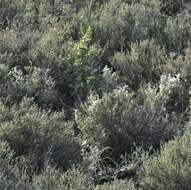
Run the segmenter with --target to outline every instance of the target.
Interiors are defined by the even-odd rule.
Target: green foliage
[[[177,165],[170,156],[177,155],[175,148],[181,149],[187,155],[185,148],[188,144],[185,136],[170,143],[161,148],[164,143],[183,134],[186,124],[189,119],[189,107],[191,75],[190,70],[191,9],[188,0],[0,0],[0,189],[42,190],[49,189],[57,190],[64,189],[74,190],[125,189],[190,189],[188,161],[184,161],[179,157],[174,156],[177,160]],[[134,152],[135,149],[146,151],[151,150],[142,154],[138,151]],[[155,150],[159,151],[155,158]]]
[[[129,48],[128,43],[143,40],[150,38],[150,39],[155,37],[160,38],[162,30],[163,30],[165,22],[165,18],[161,17],[158,7],[158,1],[151,1],[149,4],[146,0],[139,3],[134,3],[130,5],[124,2],[113,0],[103,6],[103,10],[100,16],[100,31],[101,37],[99,34],[98,38],[101,38],[106,45],[107,42],[109,47],[112,52],[118,50],[123,50]]]
[[[94,189],[97,190],[119,190],[117,189],[122,190],[133,190],[137,189],[135,188],[133,183],[130,181],[131,182],[126,182],[115,180],[117,181],[115,181],[110,184],[105,184],[101,186],[98,186]]]
[[[107,67],[109,66],[105,66],[102,72],[103,72],[101,77],[102,79],[100,88],[101,88],[102,93],[106,92],[104,93],[106,93],[110,92],[119,86],[119,76],[116,72],[112,72],[110,68]]]
[[[171,141],[163,147],[161,152],[159,156],[154,156],[146,161],[145,161],[143,165],[144,169],[142,173],[141,175],[140,173],[141,179],[141,189],[151,190],[152,189],[161,190],[166,189],[171,190],[186,189],[184,190],[190,189],[191,185],[190,180],[190,175],[191,171],[190,168],[191,160],[190,143],[190,133],[186,133],[183,137],[179,138],[174,139],[176,140]]]
[[[19,105],[15,105],[10,109],[1,103],[0,111],[1,125],[1,132],[0,139],[8,142],[10,146],[15,152],[19,156],[24,156],[29,159],[29,163],[34,164],[34,170],[38,170],[42,168],[46,159],[50,159],[54,163],[61,168],[65,170],[71,166],[72,164],[76,163],[81,159],[79,146],[72,136],[71,129],[69,123],[65,122],[63,113],[52,113],[39,110],[30,100],[24,99]]]
[[[18,163],[16,156],[15,158],[15,153],[11,150],[7,143],[1,141],[0,144],[0,189],[3,190],[13,190],[11,189],[19,190],[23,190],[26,188],[27,184],[27,180],[25,181],[24,182],[24,178],[22,178],[22,175],[18,167],[15,163],[19,164]],[[28,189],[30,189],[29,187]]]
[[[1,89],[0,93],[1,97],[7,104],[11,105],[15,103],[19,103],[25,95],[26,96],[30,98],[34,98],[35,102],[42,106],[43,107],[50,107],[54,108],[55,105],[54,105],[57,101],[57,95],[54,82],[50,76],[49,71],[47,70],[43,71],[42,69],[34,67],[14,67],[11,69],[6,68],[3,64],[1,73],[2,81],[4,80],[4,84],[3,82],[1,86],[0,84]]]
[[[124,181],[116,180],[114,182],[107,184],[99,185],[95,186],[92,184],[88,184],[88,180],[89,180],[85,174],[81,171],[78,169],[74,169],[70,170],[64,174],[62,174],[58,171],[53,168],[51,168],[48,166],[46,170],[40,175],[34,178],[33,186],[37,189],[44,190],[42,189],[50,190],[48,189],[55,190],[65,190],[63,189],[72,190],[119,190],[134,190],[136,189],[133,183],[134,182],[129,181],[129,182]]]
[[[164,70],[163,72],[174,75],[180,74],[180,76],[185,83],[189,83],[191,80],[191,76],[190,69],[191,65],[190,61],[191,55],[191,49],[189,48],[185,50],[183,55],[177,56],[176,56],[173,54],[172,53],[168,60],[166,65],[164,66]]]
[[[137,89],[141,86],[139,85],[150,82],[155,82],[159,80],[162,72],[162,66],[165,64],[167,55],[166,54],[164,50],[165,49],[162,49],[152,41],[147,40],[145,41],[140,42],[140,44],[136,43],[131,45],[131,49],[128,53],[120,52],[116,53],[113,58],[112,61],[112,65],[114,69],[119,75],[121,81],[126,83],[127,84],[133,89]]]
[[[187,10],[186,10],[181,13],[176,16],[178,17],[169,17],[167,20],[164,37],[165,35],[164,44],[166,44],[168,50],[171,51],[177,52],[179,55],[186,47],[187,49],[190,45],[190,40],[191,32],[190,34],[191,22],[191,17]]]
[[[36,189],[45,190],[43,189],[50,190],[65,190],[63,189],[72,190],[93,190],[93,185],[88,185],[88,182],[86,177],[83,172],[78,169],[72,169],[63,174],[54,168],[52,168],[49,166],[47,166],[44,172],[40,175],[36,176],[33,180],[33,184],[35,188]]]
[[[183,0],[159,0],[161,1],[160,3],[161,13],[163,13],[169,16],[173,16],[177,14],[177,13],[183,9]]]
[[[159,91],[155,88],[152,88],[149,84],[145,89],[141,89],[140,96],[137,96],[133,93],[131,93],[124,89],[115,90],[111,93],[105,94],[101,99],[97,96],[90,96],[85,105],[77,112],[76,116],[77,122],[85,137],[91,143],[96,144],[102,148],[109,146],[112,150],[113,155],[112,157],[116,159],[125,152],[130,153],[134,144],[149,148],[150,146],[159,147],[161,142],[166,141],[171,138],[176,134],[179,127],[178,120],[171,115],[169,115],[166,109],[166,105],[174,88],[178,85],[180,85],[178,79],[167,77],[163,77],[160,82]]]
[[[96,90],[96,88],[99,84],[99,80],[101,76],[100,74],[101,72],[101,67],[100,63],[102,56],[102,49],[98,46],[94,44],[91,44],[92,35],[92,31],[91,27],[86,28],[85,30],[82,26],[81,31],[81,35],[82,35],[81,39],[78,43],[74,44],[73,49],[74,64],[73,67],[75,71],[75,73],[74,74],[77,80],[75,85],[76,85],[75,91],[82,97],[84,97],[84,92],[86,92],[85,96],[89,90]]]

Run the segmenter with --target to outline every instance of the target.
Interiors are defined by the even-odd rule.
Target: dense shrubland
[[[191,135],[190,128],[191,118],[190,114],[191,76],[191,11],[189,1],[183,0],[43,0],[0,0],[0,190],[10,190],[14,189],[23,190],[120,190],[167,190],[191,189],[190,175],[191,157],[190,147]]]

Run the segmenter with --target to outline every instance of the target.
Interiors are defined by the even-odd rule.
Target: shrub
[[[174,16],[183,9],[183,0],[160,0],[160,3],[161,13],[165,14],[169,16]]]
[[[96,187],[95,190],[134,190],[136,189],[134,185],[131,181],[127,182],[128,181],[121,181],[117,180],[115,181],[110,184],[106,184],[99,186]]]
[[[85,175],[80,169],[76,169],[74,168],[70,170],[69,169],[66,173],[62,173],[54,168],[47,166],[43,173],[42,174],[35,177],[34,177],[33,181],[33,185],[35,188],[36,189],[45,190],[43,189],[60,190],[66,190],[64,189],[71,190],[93,190],[93,184],[89,183],[86,173]]]
[[[25,96],[29,98],[34,98],[34,101],[42,108],[50,108],[54,109],[56,106],[57,101],[58,103],[58,98],[55,87],[55,84],[52,78],[50,77],[49,70],[44,70],[39,68],[33,67],[22,67],[16,66],[11,69],[7,69],[5,65],[2,70],[2,79],[0,80],[4,81],[1,86],[1,90],[0,95],[1,97],[7,104],[12,105],[15,103],[19,103],[22,99]]]
[[[51,26],[48,27],[44,32],[41,37],[39,42],[37,43],[38,53],[40,57],[45,57],[42,59],[47,59],[48,63],[53,64],[62,63],[62,60],[67,52],[67,51],[69,44],[68,40],[71,39],[72,30],[70,25],[67,23],[63,24],[62,22],[57,22],[53,20]]]
[[[183,137],[179,137],[174,140],[169,142],[170,143],[165,144],[160,153],[160,155],[152,156],[153,157],[144,162],[143,167],[144,169],[140,176],[141,189],[149,190],[153,189],[160,190],[164,189],[173,190],[185,189],[186,190],[191,188],[190,178],[191,170],[191,156],[190,147],[191,143],[190,139],[191,139],[190,133],[186,133]]]
[[[24,99],[21,103],[10,108],[10,109],[1,103],[0,112],[0,120],[1,126],[0,130],[1,132],[0,139],[6,141],[15,152],[17,156],[24,156],[28,161],[29,166],[29,170],[39,171],[43,166],[45,161],[48,159],[54,164],[64,170],[68,169],[71,165],[77,163],[81,159],[79,146],[73,137],[72,133],[72,129],[68,123],[64,121],[64,116],[62,112],[58,113],[52,113],[39,110],[35,104],[31,101]]]
[[[119,76],[117,72],[112,72],[111,70],[113,69],[111,69],[107,66],[106,65],[103,69],[101,79],[101,83],[100,88],[102,93],[105,93],[103,92],[107,93],[113,91],[115,88],[120,87],[118,86],[122,84],[122,83],[119,84]]]
[[[63,189],[63,187],[61,183],[61,179],[62,175],[60,172],[53,168],[49,166],[46,166],[46,167],[42,174],[34,177],[33,180],[33,185],[35,188],[36,189],[42,190],[45,189],[50,190],[48,189],[56,190],[61,189],[59,190]]]
[[[133,94],[124,89],[114,90],[113,92],[106,94],[101,98],[94,95],[90,96],[86,104],[81,107],[76,114],[76,118],[79,128],[81,129],[84,136],[89,142],[97,145],[102,149],[108,146],[112,149],[112,153],[111,157],[115,159],[119,159],[120,155],[126,153],[124,152],[130,153],[134,144],[149,148],[150,146],[159,147],[161,142],[167,141],[175,135],[179,127],[179,118],[176,119],[173,115],[168,113],[166,109],[166,105],[171,92],[178,84],[178,79],[167,77],[163,77],[160,83],[159,90],[153,88],[149,85],[140,92],[141,96]]]
[[[19,190],[23,190],[25,189],[27,185],[27,181],[24,181],[22,174],[19,170],[18,166],[15,164],[18,164],[17,159],[15,156],[15,154],[10,148],[7,143],[1,141],[0,144],[0,189],[3,190],[13,190],[11,189]],[[28,190],[30,189],[29,187]]]
[[[185,83],[189,84],[191,80],[191,75],[190,70],[191,64],[190,60],[191,56],[191,50],[190,48],[186,48],[188,49],[185,49],[182,55],[177,56],[173,54],[171,54],[168,58],[167,63],[165,66],[164,64],[163,73],[175,75],[179,74],[181,78]]]
[[[190,92],[190,84],[191,78],[190,79],[191,74],[190,71],[191,63],[190,65],[190,60],[191,52],[189,47],[188,49],[184,50],[182,55],[176,56],[178,55],[172,54],[170,55],[167,60],[167,64],[163,66],[163,73],[168,74],[170,74],[174,76],[179,75],[180,78],[182,82],[182,90],[175,89],[175,91],[172,95],[171,102],[171,106],[176,107],[176,109],[179,113],[182,112],[186,111],[188,108]],[[177,96],[178,94],[179,98]]]
[[[104,66],[101,65],[100,63],[102,59],[103,51],[98,44],[92,43],[92,38],[93,32],[91,26],[85,27],[83,26],[79,27],[79,31],[78,42],[71,39],[71,30],[70,26],[66,24],[63,27],[61,23],[57,23],[52,27],[50,27],[49,32],[45,33],[40,42],[39,50],[43,55],[47,61],[48,66],[51,70],[51,74],[55,82],[56,89],[58,89],[59,97],[64,103],[71,106],[75,103],[74,101],[82,100],[82,101],[86,98],[87,94],[90,90],[98,90],[100,84],[99,80],[101,76],[100,74]]]
[[[0,3],[0,29],[5,29],[10,27],[11,25],[12,20],[14,19],[17,13],[16,8],[17,10],[17,5],[18,1],[15,1],[13,2],[9,0],[2,0]]]
[[[3,64],[4,64],[12,68],[12,67],[17,66],[22,66],[29,65],[29,56],[28,52],[29,48],[29,44],[31,41],[32,36],[33,38],[33,34],[30,33],[30,30],[27,32],[15,30],[11,28],[11,29],[4,30],[0,31],[0,63]]]
[[[150,38],[155,38],[160,39],[163,30],[165,25],[165,19],[160,13],[158,6],[158,1],[142,1],[139,3],[134,3],[131,5],[120,1],[114,0],[107,2],[103,7],[103,10],[100,16],[98,32],[95,32],[98,39],[100,39],[102,44],[108,44],[108,49],[112,52],[129,49],[129,42],[134,42],[144,40]]]
[[[136,189],[133,183],[134,182],[128,181],[130,182],[125,181],[115,180],[114,182],[101,185],[94,186],[94,184],[90,183],[92,179],[88,179],[88,175],[83,173],[80,169],[74,169],[70,170],[64,174],[55,169],[48,166],[44,172],[40,175],[35,177],[33,182],[33,186],[37,189],[44,190],[44,189],[61,190],[67,189],[68,190],[118,190],[134,190]]]
[[[171,142],[165,146],[168,150],[161,148],[164,143],[183,133],[185,125],[189,119],[189,107],[191,75],[190,59],[191,15],[189,0],[65,0],[0,0],[0,189],[42,190],[47,189],[59,190],[64,189],[74,190],[117,189],[151,189],[181,189],[180,184],[184,182],[183,189],[190,188],[189,179],[189,162],[179,157],[174,156],[178,160],[177,164],[171,157],[181,151],[185,151],[184,140],[177,138],[174,142],[179,150],[175,152],[175,145]],[[151,158],[142,159],[142,153],[138,152],[131,154],[137,147]],[[163,162],[163,155],[170,161]],[[170,165],[166,170],[161,167]],[[155,150],[162,153],[155,155]],[[176,177],[179,184],[174,183]],[[166,186],[168,178],[168,174],[170,181]]]
[[[190,34],[191,22],[191,17],[187,10],[184,11],[176,16],[177,17],[169,17],[167,20],[166,26],[164,30],[165,34],[163,35],[165,36],[164,43],[166,46],[168,51],[173,51],[179,54],[183,52],[181,51],[189,47],[190,41],[191,32]]]
[[[162,68],[166,61],[167,56],[164,49],[161,48],[157,45],[156,45],[154,41],[146,40],[139,43],[135,43],[131,45],[131,50],[127,53],[119,52],[115,54],[112,60],[112,65],[114,69],[118,74],[119,72],[119,80],[120,80],[128,85],[133,89],[137,89],[141,86],[139,85],[150,82],[157,82],[160,78],[160,76],[162,72]]]

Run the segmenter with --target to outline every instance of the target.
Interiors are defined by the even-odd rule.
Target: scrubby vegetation
[[[191,185],[191,95],[191,6],[188,0],[20,0],[0,0],[0,190],[181,190],[191,190]]]

